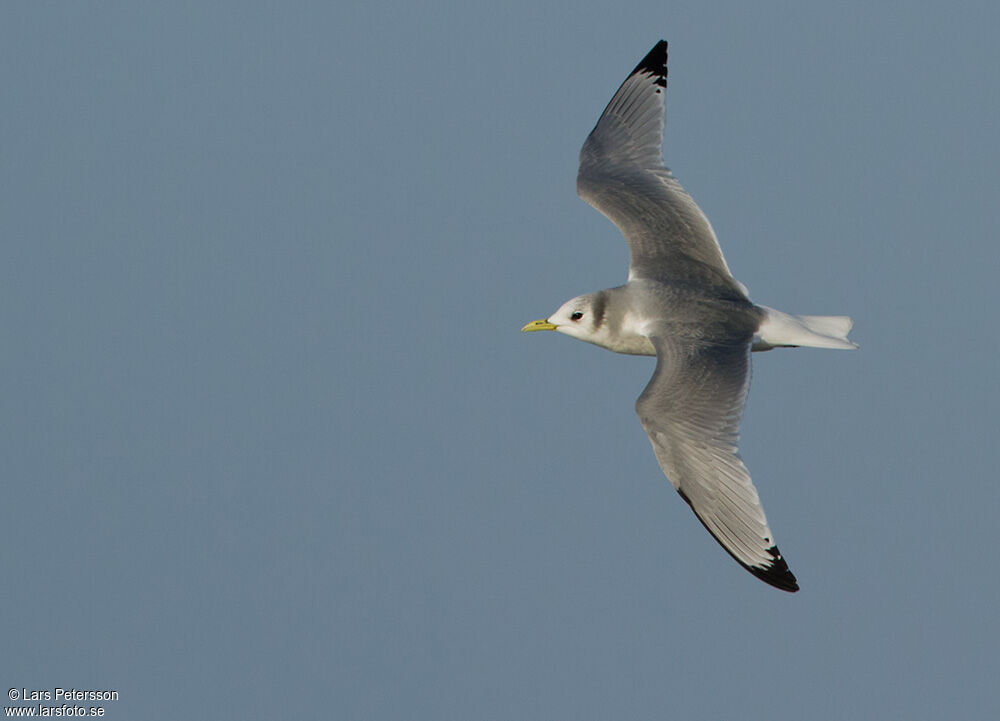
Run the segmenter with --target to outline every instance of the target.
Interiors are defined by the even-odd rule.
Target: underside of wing
[[[750,359],[750,336],[721,340],[716,342],[668,340],[669,335],[665,333],[651,339],[657,351],[658,362],[653,377],[636,403],[636,410],[652,444],[657,459],[665,474],[713,537],[746,569],[768,584],[787,591],[798,591],[797,582],[775,544],[756,490],[738,453],[738,428],[749,385]]]
[[[661,40],[635,68],[613,97],[581,150],[577,186],[580,196],[614,222],[625,236],[630,248],[630,278],[685,278],[714,285],[738,285],[733,279],[711,226],[704,214],[663,163],[664,101],[667,83],[667,43]]]

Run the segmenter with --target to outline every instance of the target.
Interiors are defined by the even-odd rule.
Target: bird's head
[[[606,330],[604,322],[607,303],[605,292],[601,292],[578,296],[566,302],[554,313],[546,319],[535,320],[522,328],[523,332],[546,330],[554,330],[579,339],[601,345],[602,335]]]

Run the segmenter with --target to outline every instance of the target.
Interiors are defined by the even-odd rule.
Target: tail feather
[[[801,346],[823,348],[848,349],[857,349],[857,345],[848,339],[848,334],[854,324],[848,316],[821,316],[793,315],[762,306],[767,315],[755,335],[752,350],[763,351],[778,347],[797,347]]]

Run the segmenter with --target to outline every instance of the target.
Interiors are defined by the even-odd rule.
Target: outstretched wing
[[[733,279],[708,219],[663,163],[664,101],[667,83],[667,42],[661,40],[642,60],[617,91],[584,144],[580,154],[577,188],[580,196],[616,224],[627,240],[630,250],[629,278],[688,279],[702,283],[731,286],[743,294],[743,288]]]
[[[657,366],[652,378],[636,403],[636,410],[649,437],[662,470],[710,533],[743,567],[768,584],[787,591],[798,591],[797,582],[775,544],[756,490],[738,452],[738,429],[749,386],[750,366],[750,339],[742,337],[718,342],[695,339],[670,340],[665,334],[650,338],[657,352]]]

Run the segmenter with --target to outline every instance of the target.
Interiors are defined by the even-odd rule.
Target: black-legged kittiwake
[[[857,348],[846,336],[853,325],[849,317],[791,315],[752,303],[744,286],[733,278],[709,221],[662,161],[664,98],[667,85],[667,43],[661,40],[640,62],[613,97],[581,149],[577,185],[579,195],[607,217],[623,232],[631,252],[627,284],[570,299],[548,318],[527,324],[523,331],[554,330],[619,353],[657,356],[656,371],[636,402],[636,410],[664,473],[715,539],[745,568],[767,583],[789,592],[799,587],[775,543],[756,490],[738,453],[738,429],[749,386],[751,352],[783,347]]]

